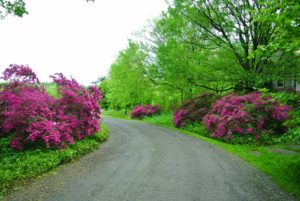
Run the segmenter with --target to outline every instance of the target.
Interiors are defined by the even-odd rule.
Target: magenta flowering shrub
[[[270,97],[262,97],[261,92],[253,92],[242,96],[234,94],[227,95],[218,101],[214,103],[211,112],[204,117],[204,123],[206,127],[211,133],[211,137],[229,140],[233,139],[234,135],[241,136],[247,136],[258,141],[265,134],[271,135],[282,134],[285,128],[281,123],[288,118],[289,107],[281,104]]]
[[[174,126],[178,128],[186,126],[187,124],[191,124],[198,123],[202,122],[202,118],[208,113],[211,107],[212,102],[217,99],[216,95],[212,93],[204,93],[194,98],[189,99],[182,104],[174,113],[173,116],[173,122]]]
[[[184,127],[186,125],[186,121],[183,121],[187,114],[187,111],[183,109],[178,109],[180,110],[175,111],[173,115],[173,123],[176,128]]]
[[[51,119],[53,115],[53,111],[48,107],[56,101],[46,93],[38,88],[28,86],[26,87],[18,87],[11,89],[12,88],[5,89],[0,92],[0,101],[1,105],[0,128],[2,135],[14,134],[15,136],[11,145],[14,148],[20,150],[24,148],[25,138],[24,134],[28,133],[27,130],[29,126],[32,122],[40,121],[44,119]],[[14,146],[17,144],[19,146]]]
[[[58,120],[66,122],[75,133],[78,140],[82,139],[85,135],[90,136],[99,130],[100,122],[100,107],[98,102],[102,98],[100,90],[96,87],[90,87],[87,89],[77,83],[75,79],[68,80],[61,74],[56,74],[56,76],[51,76],[56,84],[59,86],[58,91],[61,96],[57,101],[56,106],[58,114],[57,116]]]
[[[68,144],[74,144],[76,139],[79,140],[86,136],[90,136],[99,131],[100,115],[100,107],[98,102],[101,98],[101,93],[98,88],[92,87],[87,89],[77,83],[74,79],[70,80],[66,79],[62,74],[57,74],[52,77],[54,81],[59,87],[60,98],[56,99],[46,93],[45,88],[39,84],[37,77],[28,66],[11,65],[4,73],[3,79],[10,82],[3,86],[0,92],[0,137],[8,137],[11,139],[10,146],[17,150],[22,150],[27,147],[36,145],[37,144],[46,146],[48,148],[52,147],[63,148]]]
[[[39,83],[39,81],[36,75],[29,66],[12,64],[3,72],[3,76],[0,78],[3,79],[6,81],[10,81],[12,85],[17,83],[22,84],[36,83]]]
[[[154,106],[148,105],[143,105],[145,106],[137,105],[131,112],[131,118],[142,119],[146,116],[152,116],[158,114],[160,114],[161,109],[160,108],[158,105],[152,105]]]

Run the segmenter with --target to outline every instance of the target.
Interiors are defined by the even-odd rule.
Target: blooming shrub
[[[97,87],[92,87],[87,89],[77,83],[74,79],[70,80],[66,79],[62,74],[58,74],[51,76],[59,89],[60,98],[56,99],[48,94],[43,86],[40,85],[36,76],[28,66],[11,65],[4,73],[3,79],[10,82],[2,87],[0,94],[0,127],[1,137],[8,137],[11,139],[10,146],[17,150],[22,150],[27,147],[38,144],[44,145],[48,148],[52,147],[61,148],[65,147],[67,143],[74,144],[75,139],[80,140],[86,136],[90,136],[99,131],[100,115],[100,107],[98,102],[101,98],[101,94]]]
[[[39,81],[36,75],[29,66],[21,65],[11,64],[9,68],[8,68],[3,72],[3,76],[0,78],[3,79],[6,81],[10,81],[12,85],[13,84],[22,84],[22,85],[31,83],[31,84],[35,83],[39,83]]]
[[[185,125],[189,124],[199,123],[201,122],[203,117],[208,113],[211,107],[212,102],[217,99],[216,95],[212,93],[204,93],[194,98],[189,99],[182,104],[179,108],[179,109],[174,112],[173,117],[173,123],[176,128],[187,126]]]
[[[178,128],[181,127],[185,126],[187,124],[185,123],[187,122],[183,121],[187,114],[187,111],[183,109],[178,109],[180,110],[175,111],[173,115],[173,122],[174,126]]]
[[[247,136],[253,139],[258,140],[262,138],[266,134],[270,135],[281,134],[284,132],[284,127],[281,123],[288,118],[289,107],[285,105],[280,105],[280,103],[272,99],[270,96],[263,98],[260,92],[253,92],[242,96],[231,94],[222,98],[219,101],[215,102],[210,113],[204,116],[204,121],[205,125],[211,132],[211,137],[220,138],[227,140],[231,140],[234,135],[241,136]]]
[[[90,136],[99,131],[100,115],[100,107],[98,103],[102,98],[100,90],[96,87],[90,87],[87,89],[77,83],[75,79],[68,80],[61,74],[55,74],[58,76],[51,76],[54,80],[55,83],[59,86],[58,91],[61,96],[57,101],[56,109],[59,115],[57,116],[58,120],[66,122],[70,125],[70,127],[76,134],[77,139],[81,140],[80,139],[86,135]]]
[[[140,106],[142,105],[137,105],[131,112],[131,118],[142,119],[146,116],[150,116],[155,115],[160,113],[160,107],[158,105],[150,106],[152,105],[148,105]]]

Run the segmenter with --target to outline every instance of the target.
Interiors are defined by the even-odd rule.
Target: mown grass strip
[[[124,110],[117,111],[115,110],[106,110],[108,111],[102,110],[102,115],[105,116],[109,116],[117,118],[126,119],[131,119],[129,116],[129,114],[125,114]]]
[[[37,149],[27,150],[23,152],[17,152],[9,148],[8,147],[8,143],[4,140],[0,141],[0,201],[3,196],[22,184],[27,180],[34,178],[55,168],[60,165],[68,162],[73,161],[81,156],[86,154],[99,147],[99,145],[105,141],[108,137],[109,132],[107,127],[102,124],[101,127],[101,132],[96,134],[91,137],[87,137],[77,142],[73,145],[69,145],[66,149],[59,150],[51,149]]]

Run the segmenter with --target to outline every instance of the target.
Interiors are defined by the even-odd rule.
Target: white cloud
[[[49,75],[57,72],[61,72],[68,76],[72,76],[81,83],[89,84],[100,76],[106,75],[109,67],[120,50],[126,47],[127,43],[127,38],[134,32],[140,30],[143,26],[147,25],[147,20],[158,16],[167,6],[163,0],[96,0],[95,3],[87,3],[83,0],[32,0],[26,1],[29,14],[22,18],[10,17],[0,21],[0,71],[3,72],[6,67],[11,63],[22,64],[28,64],[37,74],[42,81],[48,81]]]

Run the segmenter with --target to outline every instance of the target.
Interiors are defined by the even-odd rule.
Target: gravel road
[[[259,172],[241,160],[205,142],[179,133],[179,132],[139,122],[109,118],[105,118],[104,123],[110,128],[110,135],[109,140],[94,152],[72,163],[64,165],[57,169],[55,174],[42,177],[5,198],[10,201],[21,200],[74,201],[261,201],[288,201],[294,199],[281,190],[265,175]]]

